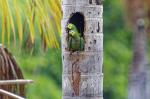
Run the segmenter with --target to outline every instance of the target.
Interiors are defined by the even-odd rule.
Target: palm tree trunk
[[[132,65],[130,69],[129,80],[129,94],[128,99],[149,99],[147,98],[146,97],[146,86],[147,76],[146,67],[147,63],[146,56],[146,33],[144,17],[145,17],[144,11],[143,2],[142,0],[129,0],[128,3],[131,19],[133,27],[133,56]]]
[[[103,57],[103,28],[102,30],[103,24],[102,14],[103,12],[103,7],[101,1],[102,0],[62,0],[63,17],[62,22],[62,53],[63,71],[62,80],[63,84],[62,85],[63,95],[62,99],[103,99],[103,75],[102,71]],[[67,36],[68,34],[66,30],[67,23],[71,23],[75,24],[78,29],[78,30],[82,35],[85,41],[84,47],[84,51],[80,51],[72,52],[68,50],[67,42]]]

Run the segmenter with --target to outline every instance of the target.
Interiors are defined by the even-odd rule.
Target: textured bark
[[[103,57],[103,21],[102,17],[103,11],[102,1],[100,0],[62,0],[63,19],[62,20],[62,52],[63,70],[62,83],[63,81],[62,87],[63,91],[63,95],[62,99],[103,99],[103,75],[102,71]],[[72,52],[68,50],[67,40],[68,34],[67,30],[66,32],[66,27],[72,15],[79,13],[84,16],[84,27],[80,26],[79,28],[84,28],[83,36],[85,41],[84,50],[85,51],[80,51]],[[76,25],[82,21],[78,22],[75,22]],[[80,17],[75,17],[78,18]]]
[[[146,88],[147,74],[146,68],[147,64],[146,55],[146,35],[145,22],[144,20],[145,16],[144,11],[143,0],[126,0],[128,1],[128,5],[130,16],[132,22],[133,28],[133,58],[132,65],[130,69],[129,82],[129,94],[128,99],[148,99],[150,98],[146,97]]]

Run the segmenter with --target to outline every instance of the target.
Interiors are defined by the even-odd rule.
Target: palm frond
[[[13,56],[11,54],[7,49],[1,46],[0,47],[0,65],[1,63],[0,68],[0,80],[9,80],[22,79],[24,78],[22,72],[18,66],[18,65],[15,60]],[[11,84],[9,85],[0,85],[0,89],[3,89],[10,92],[13,92],[20,95],[21,96],[25,96],[25,90],[24,85],[17,85],[19,84],[15,85],[11,85]],[[10,99],[9,97],[4,95],[0,95],[0,99]]]
[[[31,41],[30,43],[35,44],[36,41],[38,37],[36,36],[40,36],[42,42],[46,42],[43,44],[46,44],[47,47],[53,47],[57,48],[59,47],[58,36],[61,32],[60,26],[61,14],[60,0],[26,0],[22,1],[18,0],[0,0],[0,13],[1,17],[0,21],[2,21],[1,30],[1,42],[6,45],[7,42],[8,47],[12,41],[16,46],[16,43],[19,39],[19,43],[20,45],[24,43],[23,41],[26,41],[26,35],[30,35]]]

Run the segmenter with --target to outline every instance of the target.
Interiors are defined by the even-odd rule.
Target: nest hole
[[[102,0],[89,0],[89,4],[94,4],[98,5],[102,4]]]
[[[81,36],[84,37],[85,24],[84,15],[82,13],[78,12],[77,12],[75,13],[74,13],[71,15],[69,21],[68,19],[68,23],[70,23],[74,24],[77,28],[78,32],[81,33]]]

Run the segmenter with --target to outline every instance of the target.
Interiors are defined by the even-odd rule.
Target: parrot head
[[[70,23],[67,25],[67,29],[71,30],[76,29],[76,26],[74,24]]]
[[[73,37],[74,37],[76,33],[74,32],[76,31],[69,31],[69,35]]]

